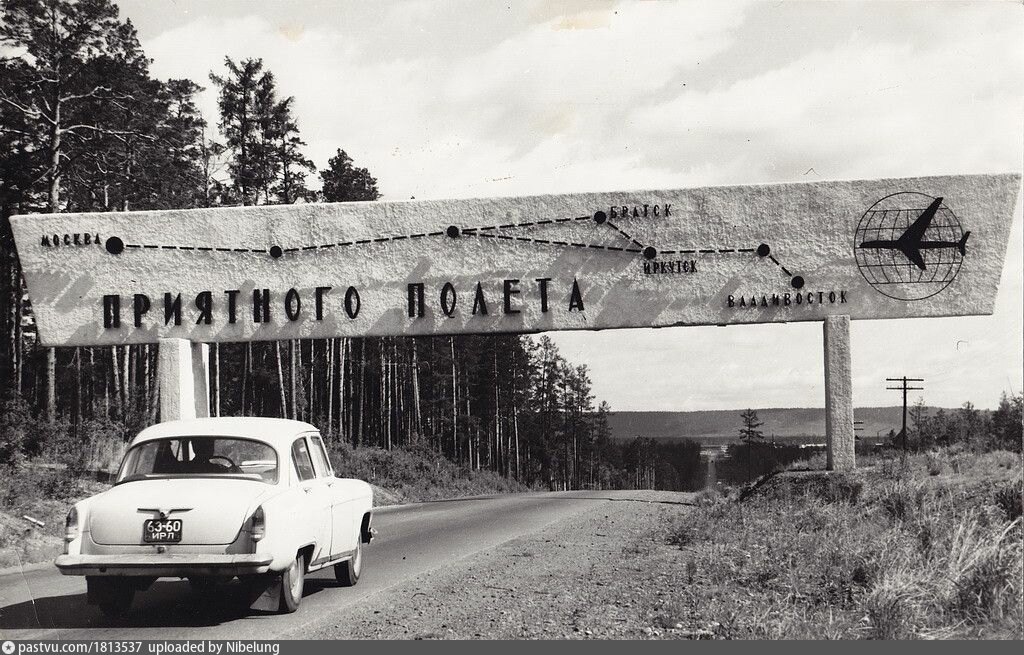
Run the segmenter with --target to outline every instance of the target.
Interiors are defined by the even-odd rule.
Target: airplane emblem
[[[938,196],[929,206],[897,240],[872,240],[862,242],[859,247],[866,249],[885,249],[898,250],[922,270],[926,270],[926,263],[921,253],[922,250],[950,248],[957,248],[962,256],[965,256],[965,246],[971,231],[965,232],[959,242],[936,240],[924,240],[924,234],[927,230],[934,216],[942,204],[943,198]]]

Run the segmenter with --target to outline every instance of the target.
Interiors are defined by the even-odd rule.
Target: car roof
[[[214,417],[163,422],[145,429],[132,440],[133,445],[144,441],[179,436],[216,436],[253,438],[266,442],[278,448],[288,448],[296,436],[306,433],[319,431],[316,427],[308,423],[286,419],[249,417]]]

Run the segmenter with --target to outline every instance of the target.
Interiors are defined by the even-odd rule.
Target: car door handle
[[[312,488],[310,487],[302,487],[303,491],[308,494],[312,492]]]
[[[334,486],[334,482],[332,481],[328,482],[326,484],[327,487],[332,487]]]

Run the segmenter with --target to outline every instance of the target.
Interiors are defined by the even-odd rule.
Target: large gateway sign
[[[837,315],[868,319],[986,314],[992,312],[1020,181],[1019,175],[985,175],[457,200],[275,206],[151,212],[22,216],[11,221],[42,344],[51,346],[144,343],[170,337],[209,342],[377,335],[418,335],[806,321]]]

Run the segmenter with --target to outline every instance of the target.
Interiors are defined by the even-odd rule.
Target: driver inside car
[[[214,439],[195,439],[191,441],[191,448],[194,454],[192,459],[189,463],[190,472],[197,473],[222,473],[231,468],[226,457],[214,454]]]

